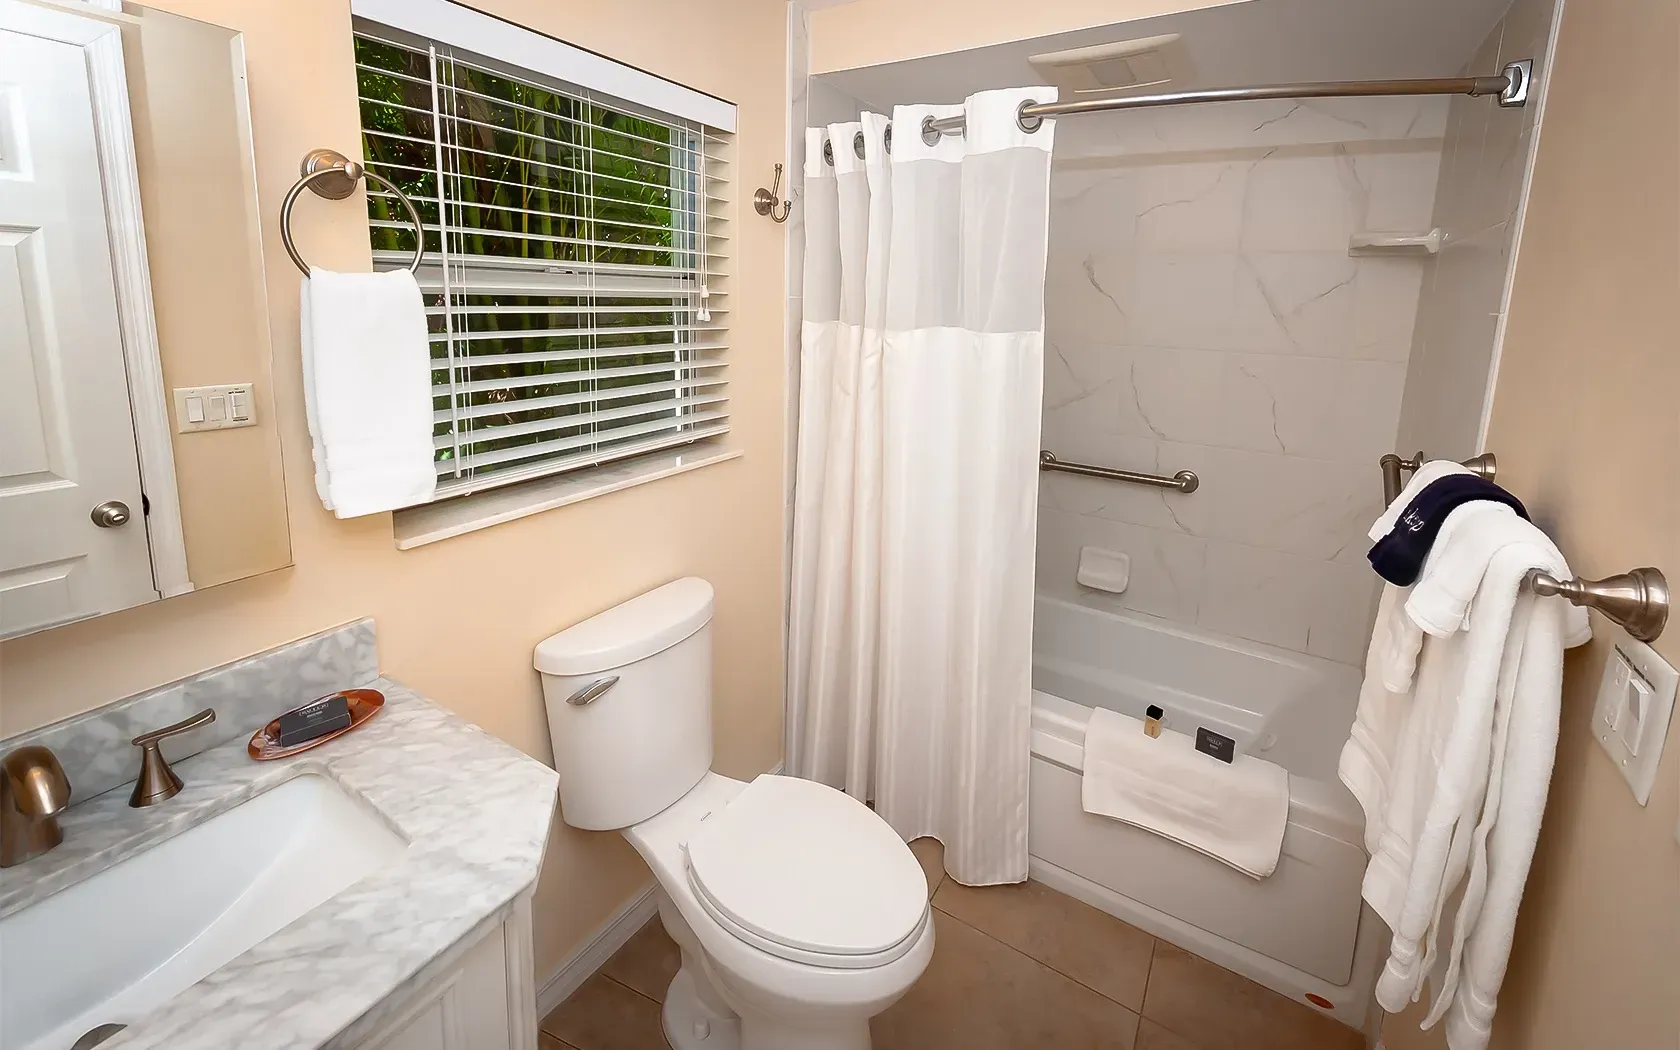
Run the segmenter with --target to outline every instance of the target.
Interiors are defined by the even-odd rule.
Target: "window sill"
[[[715,464],[739,458],[744,453],[739,447],[703,443],[680,449],[617,462],[575,474],[537,480],[472,494],[438,503],[396,511],[393,516],[395,547],[407,550]]]

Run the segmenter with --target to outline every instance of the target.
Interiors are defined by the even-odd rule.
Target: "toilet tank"
[[[589,830],[621,829],[648,819],[682,798],[709,770],[712,755],[710,625],[714,591],[708,581],[691,577],[673,581],[550,636],[535,647],[534,666],[541,676],[560,788],[561,815],[568,825]]]

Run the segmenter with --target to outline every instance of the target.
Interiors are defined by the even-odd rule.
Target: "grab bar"
[[[1171,488],[1187,494],[1196,491],[1199,486],[1199,478],[1193,471],[1182,470],[1171,476],[1160,475],[1094,465],[1061,461],[1049,450],[1041,450],[1039,460],[1039,470],[1049,472],[1059,472],[1165,488]]]
[[[1405,486],[1400,472],[1415,472],[1427,461],[1424,453],[1420,450],[1409,460],[1394,454],[1386,454],[1378,461],[1383,475],[1384,506],[1394,503]],[[1494,480],[1497,470],[1497,459],[1493,453],[1484,453],[1462,462],[1472,473],[1487,480]]]

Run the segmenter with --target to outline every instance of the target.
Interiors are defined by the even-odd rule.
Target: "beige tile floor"
[[[1359,1050],[1362,1036],[1314,1011],[1037,883],[975,890],[943,878],[939,843],[926,838],[912,844],[934,887],[936,950],[928,969],[904,999],[873,1021],[874,1050],[1009,1050],[1044,1047],[1072,1050]],[[542,1050],[664,1050],[659,1003],[679,964],[678,951],[656,919],[635,935],[604,967],[542,1022]]]

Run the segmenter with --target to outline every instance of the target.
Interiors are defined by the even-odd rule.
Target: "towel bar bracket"
[[[1646,642],[1656,641],[1665,627],[1670,605],[1670,591],[1664,574],[1656,568],[1643,567],[1599,580],[1573,579],[1561,581],[1539,569],[1530,573],[1527,580],[1534,593],[1543,596],[1561,596],[1575,605],[1596,609],[1623,627],[1636,639]]]

